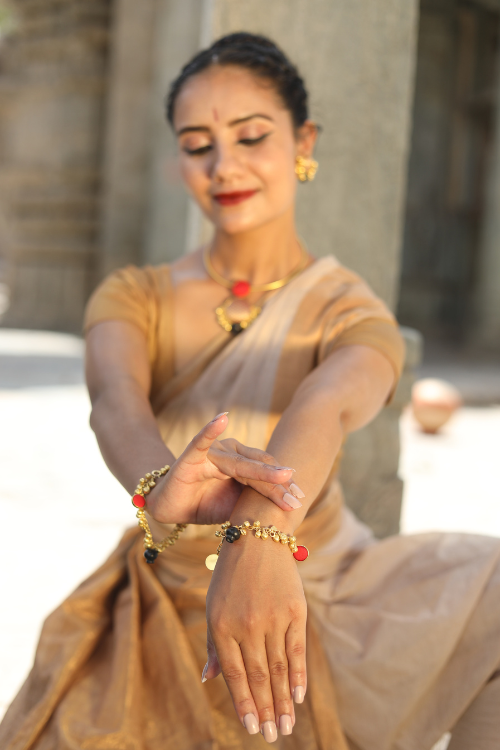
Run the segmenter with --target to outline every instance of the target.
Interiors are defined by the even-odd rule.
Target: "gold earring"
[[[300,182],[313,181],[318,168],[318,162],[311,158],[307,158],[300,156],[296,156],[295,172]]]

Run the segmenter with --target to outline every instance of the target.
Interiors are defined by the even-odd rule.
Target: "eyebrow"
[[[255,118],[262,118],[274,123],[274,120],[270,116],[260,113],[256,113],[231,121],[229,124],[230,127],[243,123]],[[206,132],[210,130],[210,128],[206,126],[187,126],[177,131],[177,136],[181,135],[188,132]]]

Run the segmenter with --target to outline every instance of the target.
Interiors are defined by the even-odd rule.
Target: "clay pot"
[[[442,380],[429,378],[417,381],[412,387],[412,407],[414,415],[424,432],[434,434],[447,422],[455,411],[462,405],[463,401],[459,391],[451,384]]]

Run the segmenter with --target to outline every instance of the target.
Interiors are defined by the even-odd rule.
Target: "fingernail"
[[[262,732],[265,740],[270,743],[276,741],[277,737],[277,730],[275,722],[271,721],[265,721],[262,726]]]
[[[293,693],[293,697],[295,702],[298,703],[302,703],[304,700],[305,695],[303,686],[298,686],[294,688]]]
[[[295,472],[296,470],[290,467],[278,466],[270,466],[270,467],[266,464],[267,467],[276,470],[283,470]]]
[[[292,734],[292,721],[290,715],[281,715],[279,722],[280,727],[280,731],[282,735],[288,735]]]
[[[225,415],[228,415],[229,412],[225,412],[221,413],[211,420],[211,422],[215,422],[216,421],[221,417]]]
[[[305,494],[296,484],[292,482],[289,487],[289,488],[295,497],[299,498],[304,498]]]
[[[296,498],[288,492],[283,495],[283,500],[290,506],[294,509],[298,509],[298,508],[302,507],[302,503]]]
[[[250,713],[244,716],[243,721],[245,727],[250,735],[255,734],[259,732],[259,724],[257,719],[254,715]]]
[[[208,669],[208,661],[203,669],[202,676],[201,680],[203,684],[207,680],[206,676],[205,676]]]

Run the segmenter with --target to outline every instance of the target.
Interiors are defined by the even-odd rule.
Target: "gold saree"
[[[274,746],[295,750],[427,750],[455,723],[500,664],[498,595],[500,587],[500,541],[467,535],[429,534],[378,541],[344,507],[335,468],[297,534],[312,554],[300,567],[308,604],[307,658],[309,683],[305,703],[297,706],[293,735],[279,738]],[[1,750],[242,750],[265,746],[262,736],[249,736],[237,720],[222,676],[203,685],[200,678],[206,659],[205,598],[210,576],[202,561],[214,548],[213,528],[191,526],[179,542],[160,556],[153,568],[142,559],[142,540],[136,530],[129,530],[107,562],[71,595],[45,622],[32,672],[0,726]],[[302,379],[338,347],[359,343],[377,348],[391,362],[398,380],[404,352],[394,318],[361,280],[330,257],[319,260],[267,302],[261,315],[246,332],[233,339],[223,332],[181,372],[175,372],[172,344],[172,299],[169,268],[124,269],[108,278],[89,301],[86,327],[111,319],[127,320],[141,329],[147,339],[152,375],[151,401],[164,441],[178,455],[195,433],[216,413],[231,411],[227,435],[262,449]],[[159,536],[166,530],[152,527]]]

